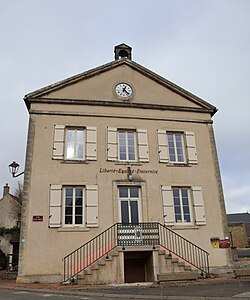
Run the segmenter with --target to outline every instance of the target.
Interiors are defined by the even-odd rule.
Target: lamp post
[[[20,165],[16,162],[14,161],[10,164],[9,165],[9,170],[13,177],[18,177],[23,174],[24,174],[24,171],[18,174],[17,173]]]

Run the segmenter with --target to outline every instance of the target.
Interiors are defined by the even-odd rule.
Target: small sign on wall
[[[43,222],[43,216],[39,215],[35,215],[37,216],[33,216],[32,219],[33,222]]]
[[[230,240],[226,239],[224,240],[220,240],[219,243],[219,248],[230,248]]]

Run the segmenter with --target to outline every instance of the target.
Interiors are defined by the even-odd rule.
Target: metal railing
[[[174,254],[188,263],[201,271],[201,275],[209,276],[209,253],[193,243],[185,238],[181,236],[169,228],[159,223],[158,222],[159,230],[160,244],[163,248],[167,249],[170,255]]]
[[[90,266],[99,259],[105,256],[108,257],[109,252],[118,246],[121,246],[124,250],[126,246],[150,246],[154,247],[159,246],[166,250],[171,256],[173,254],[201,271],[202,274],[209,275],[209,266],[208,253],[196,245],[184,238],[167,227],[157,222],[147,222],[149,223],[128,224],[116,223],[80,247],[63,258],[64,272],[64,278],[63,282],[74,282],[75,276]]]

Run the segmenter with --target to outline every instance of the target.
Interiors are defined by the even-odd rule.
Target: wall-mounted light
[[[24,172],[24,171],[18,174],[17,173],[20,165],[16,162],[14,161],[10,164],[9,165],[9,170],[13,177],[17,177],[25,173]]]
[[[127,167],[127,170],[128,180],[131,181],[133,180],[131,167]]]

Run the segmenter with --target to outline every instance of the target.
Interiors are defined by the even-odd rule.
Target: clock
[[[132,88],[129,84],[125,83],[118,83],[115,87],[115,92],[117,95],[118,96],[125,99],[126,98],[127,98],[131,97],[133,93],[133,89]]]

